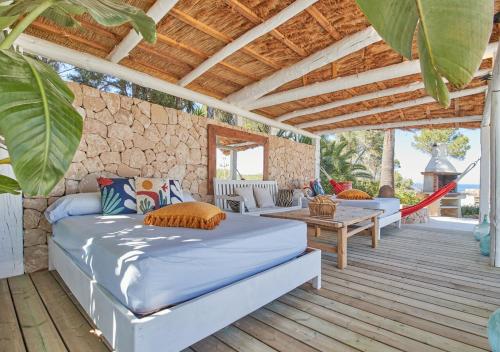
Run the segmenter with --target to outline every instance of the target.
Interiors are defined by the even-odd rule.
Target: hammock
[[[414,205],[404,208],[400,210],[402,217],[408,216],[433,203],[441,198],[455,188],[460,180],[475,167],[480,160],[480,158],[469,165],[464,172],[460,175],[453,181],[444,186],[433,193],[420,202]],[[322,167],[321,170],[325,175],[332,186],[336,195],[344,190],[342,186],[330,177],[326,171]]]

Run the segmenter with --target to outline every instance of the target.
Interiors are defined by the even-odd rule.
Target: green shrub
[[[421,199],[417,195],[416,191],[408,189],[402,189],[400,188],[395,190],[395,197],[400,199],[401,204],[408,205],[414,205],[420,202]]]
[[[479,218],[479,207],[477,206],[463,206],[461,207],[462,215],[463,217],[470,218],[475,218],[475,219]]]

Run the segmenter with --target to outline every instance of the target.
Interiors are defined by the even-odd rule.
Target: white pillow
[[[255,209],[257,206],[254,197],[253,188],[251,187],[239,187],[234,189],[234,192],[239,196],[240,196],[244,198],[244,202],[247,208],[250,209]]]
[[[59,220],[69,216],[97,214],[102,214],[101,197],[100,192],[94,192],[92,193],[82,193],[67,195],[60,198],[50,205],[46,210],[44,214],[49,223],[53,224]]]
[[[190,192],[184,191],[183,189],[182,194],[183,202],[196,202],[196,201]]]
[[[254,187],[254,194],[256,201],[257,204],[259,208],[273,207],[275,206],[274,201],[269,190],[270,189],[264,188]]]

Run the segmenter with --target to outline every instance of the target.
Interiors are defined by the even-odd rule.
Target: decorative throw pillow
[[[356,189],[352,189],[350,190],[346,190],[342,192],[337,195],[337,198],[341,199],[352,200],[370,200],[374,198],[370,196],[370,195],[363,191]]]
[[[255,200],[253,191],[253,187],[249,186],[251,187],[239,187],[234,189],[234,192],[238,195],[243,197],[244,198],[245,206],[249,209],[253,209],[257,208],[257,206]]]
[[[167,205],[181,203],[183,200],[183,196],[180,181],[166,178],[143,178],[140,177],[136,178],[137,198],[137,214],[144,214],[163,207]]]
[[[283,207],[291,207],[293,203],[294,195],[295,190],[285,189],[279,189],[277,195],[276,206]]]
[[[240,211],[240,201],[232,200],[227,200],[227,203],[233,212],[235,212],[239,213]],[[248,208],[245,202],[245,212],[248,212]],[[235,197],[239,195],[236,194],[232,194],[231,197]]]
[[[214,229],[222,220],[226,219],[226,215],[222,210],[215,206],[207,203],[199,202],[185,202],[183,203],[173,204],[151,212],[144,217],[144,224],[165,227],[185,227],[199,229]]]
[[[313,190],[314,194],[314,196],[323,195],[325,194],[325,192],[319,180],[317,179],[310,182],[311,189]]]
[[[135,183],[133,179],[121,178],[111,178],[101,177],[97,179],[101,194],[102,215],[130,214],[137,212]]]
[[[274,201],[271,194],[269,189],[267,188],[255,187],[253,189],[256,202],[258,207],[261,208],[273,207],[275,206]]]

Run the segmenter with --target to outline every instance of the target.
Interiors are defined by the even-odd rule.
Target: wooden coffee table
[[[347,238],[369,229],[372,240],[372,247],[376,249],[378,242],[378,218],[383,212],[383,210],[368,209],[362,208],[343,206],[338,206],[334,218],[328,217],[322,217],[310,216],[309,209],[305,209],[276,213],[262,214],[261,216],[276,218],[302,221],[315,228],[315,232],[314,237],[308,236],[308,246],[320,249],[327,252],[337,253],[337,264],[339,269],[344,269],[347,265]],[[337,233],[337,246],[331,245],[316,241],[321,234],[321,229]]]

